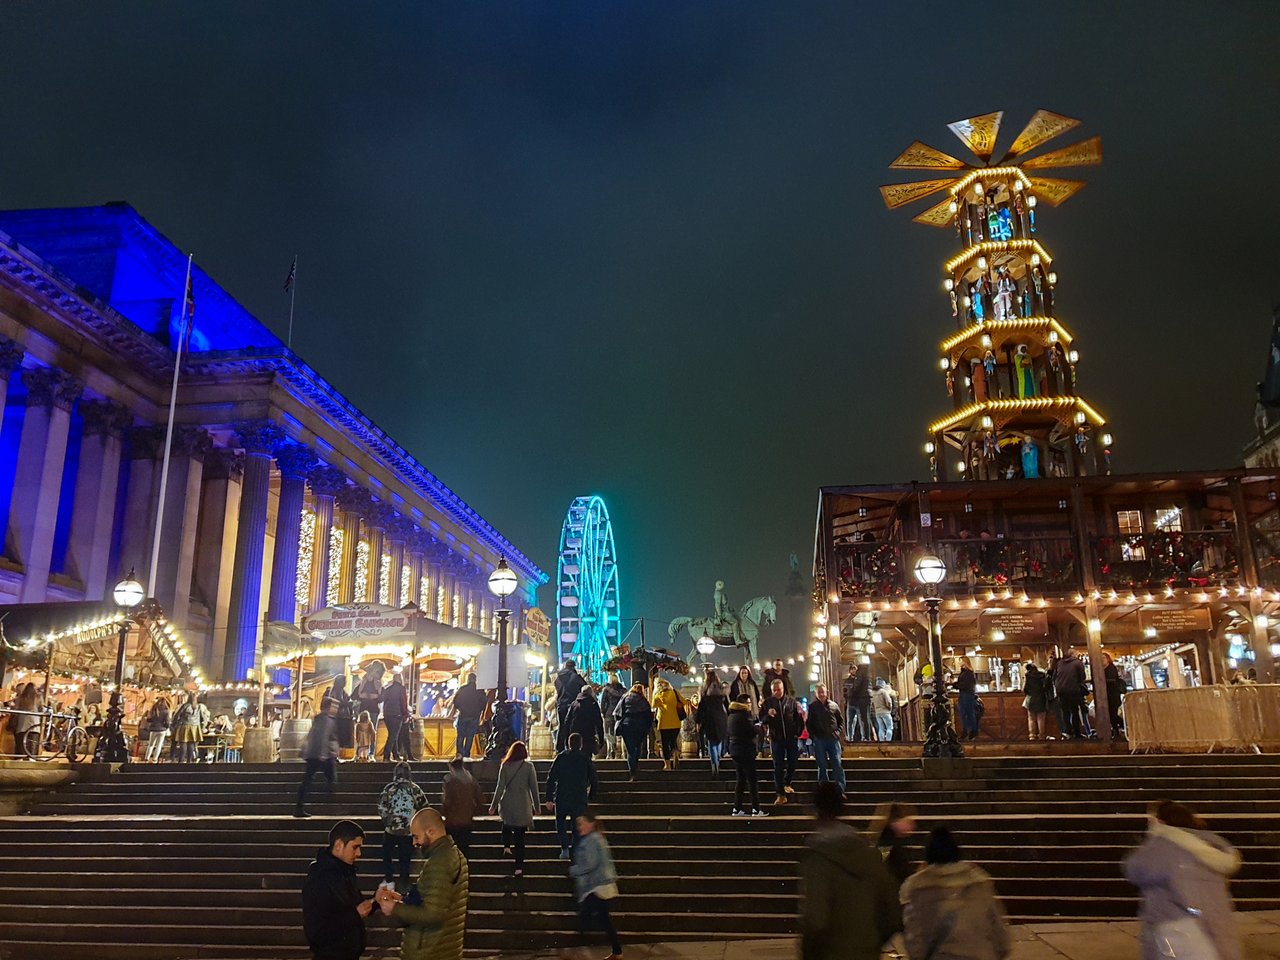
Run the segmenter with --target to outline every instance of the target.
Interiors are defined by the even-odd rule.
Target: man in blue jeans
[[[774,805],[788,804],[788,796],[795,793],[792,783],[799,758],[798,738],[803,728],[804,722],[797,700],[786,694],[784,682],[779,678],[772,682],[770,696],[765,699],[760,710],[761,721],[769,731],[773,764],[776,795]]]
[[[818,782],[834,780],[843,795],[846,789],[846,779],[841,760],[841,748],[837,732],[841,721],[837,705],[829,700],[826,685],[819,684],[815,691],[816,700],[810,705],[806,725],[816,760],[818,772]]]

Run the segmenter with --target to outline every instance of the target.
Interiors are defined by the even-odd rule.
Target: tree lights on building
[[[953,171],[950,177],[880,187],[890,210],[945,190],[947,196],[913,219],[939,228],[953,227],[963,249],[944,263],[944,289],[959,331],[942,342],[939,363],[954,410],[929,424],[930,444],[926,449],[932,476],[945,475],[951,464],[962,479],[1031,478],[1109,473],[1114,438],[1103,430],[1105,418],[1076,394],[1078,354],[1054,304],[1058,279],[1051,254],[1037,237],[1035,220],[1038,197],[1055,207],[1085,186],[1082,181],[1041,177],[1040,170],[1101,163],[1100,137],[1035,156],[1026,156],[1081,122],[1040,109],[1001,157],[994,154],[1003,113],[998,112],[951,123],[949,127],[983,165],[973,165],[917,141],[890,165],[891,169]]]

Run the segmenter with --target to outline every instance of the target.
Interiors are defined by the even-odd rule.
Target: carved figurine
[[[997,214],[997,225],[998,235],[997,239],[1004,241],[1011,240],[1013,236],[1012,215],[1007,206],[1000,208]]]
[[[994,201],[988,209],[987,220],[987,230],[989,239],[993,241],[1001,240],[998,210]]]
[[[997,459],[998,449],[997,442],[994,431],[989,431],[986,435],[983,442],[983,447],[984,455],[988,461]]]
[[[1078,427],[1074,438],[1076,446],[1080,454],[1087,454],[1088,444],[1088,432],[1083,425]]]
[[[1016,285],[1005,268],[1000,268],[998,275],[994,304],[994,317],[996,321],[1013,319],[1015,315],[1013,301]]]
[[[951,314],[954,318],[958,316],[958,297],[953,285],[949,290],[949,294],[951,309]]]
[[[1021,446],[1021,459],[1023,478],[1040,478],[1038,446],[1028,437],[1024,437]]]
[[[1033,363],[1026,344],[1019,344],[1016,349],[1013,361],[1015,377],[1015,393],[1018,398],[1023,399],[1037,396],[1038,392],[1034,374]]]
[[[971,377],[972,396],[974,402],[982,402],[988,400],[988,382],[984,367],[977,359],[972,359],[971,364]]]
[[[979,323],[985,322],[985,310],[983,302],[980,283],[974,284],[969,286],[972,313],[975,320]]]
[[[992,349],[987,349],[982,358],[982,365],[988,378],[995,377],[997,363],[996,356]]]

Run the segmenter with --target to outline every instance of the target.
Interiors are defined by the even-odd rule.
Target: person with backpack
[[[382,854],[384,885],[393,885],[398,875],[401,890],[407,890],[410,882],[413,847],[410,824],[415,813],[428,805],[425,793],[413,782],[411,769],[408,763],[400,762],[395,765],[392,779],[383,789],[378,800],[378,812],[383,824]],[[393,866],[398,859],[400,872],[393,875]]]

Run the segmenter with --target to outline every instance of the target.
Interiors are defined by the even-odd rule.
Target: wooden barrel
[[[535,724],[529,731],[530,738],[528,744],[530,756],[536,759],[545,759],[554,757],[554,741],[550,728],[543,724]]]
[[[679,741],[680,757],[684,759],[696,758],[698,750],[698,745],[696,741],[682,739]]]
[[[301,751],[311,727],[311,719],[286,719],[282,726],[279,743],[279,760],[284,761],[297,761],[301,759]]]

